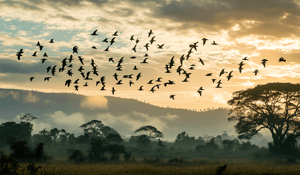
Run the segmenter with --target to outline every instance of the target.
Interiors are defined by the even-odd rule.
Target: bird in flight
[[[142,91],[143,91],[143,87],[142,89],[143,86],[139,86],[141,87],[137,90]]]
[[[96,30],[90,35],[99,35],[95,33],[98,31]]]
[[[157,44],[158,45],[158,49],[163,49],[164,44],[161,45]]]
[[[112,38],[110,41],[110,45],[111,45],[116,42],[114,41],[116,37]]]
[[[203,47],[205,44],[208,39],[204,38],[202,39],[203,41]]]
[[[154,40],[155,36],[154,36],[153,36],[150,41],[150,44],[154,44],[152,43],[157,40]]]
[[[104,50],[105,51],[109,51],[109,46]]]
[[[219,75],[219,77],[223,74],[228,72],[225,72],[225,69],[222,69]]]
[[[114,36],[118,36],[117,31],[112,35]]]
[[[30,77],[30,81],[31,81],[36,77]]]
[[[154,34],[151,29],[148,33],[148,38],[152,35],[150,34]]]
[[[212,76],[212,73],[208,73],[204,76]]]
[[[105,39],[101,41],[104,42],[108,43],[108,38],[105,38]]]
[[[113,96],[115,92],[116,91],[113,86],[112,91]]]
[[[78,54],[78,46],[74,46],[72,50],[73,50],[73,54],[76,53]]]
[[[33,55],[31,55],[36,57],[37,56],[36,53],[38,52],[35,51]]]
[[[214,40],[213,43],[210,45],[218,45],[217,42],[216,44]]]
[[[266,62],[269,61],[267,59],[263,59],[262,62],[263,66],[265,67],[266,66]]]
[[[78,87],[80,86],[76,85],[73,87],[75,87],[75,91],[78,91]]]
[[[80,61],[82,65],[84,65],[83,60],[84,59],[80,56],[78,56],[79,60]]]
[[[135,45],[132,50],[135,52],[136,52],[136,46],[138,45]]]
[[[116,80],[117,82],[118,80],[117,76],[118,76],[116,72],[114,75],[113,75]]]
[[[47,80],[48,82],[51,77],[45,77],[44,80],[45,82]]]
[[[144,63],[148,63],[146,60],[149,58],[145,58],[142,63],[141,61],[140,64]]]
[[[131,42],[132,41],[135,39],[133,38],[134,36],[133,34],[130,38]]]
[[[286,60],[282,57],[278,59],[280,60],[277,62],[286,62]]]
[[[73,83],[74,84],[78,84],[79,78]]]
[[[174,100],[175,95],[170,95],[170,99],[173,99]]]
[[[244,57],[242,60],[248,61],[247,57]]]
[[[144,46],[148,52],[149,44],[148,42],[145,46],[144,44]]]
[[[50,43],[54,43],[53,38],[48,42]]]
[[[67,85],[69,88],[71,81],[71,79],[68,79],[67,81],[66,79],[65,86]]]
[[[230,72],[229,73],[227,77],[228,81],[234,76],[231,75],[233,71],[232,71]]]
[[[94,46],[90,47],[93,49],[98,49]]]
[[[259,70],[256,69],[253,73],[255,74],[255,77],[259,71]]]
[[[42,64],[48,59],[44,58],[42,59],[40,60],[42,60]]]

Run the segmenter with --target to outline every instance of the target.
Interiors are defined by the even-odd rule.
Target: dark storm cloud
[[[250,1],[238,0],[225,0],[223,1],[217,1],[214,3],[208,3],[209,1],[205,1],[205,3],[198,1],[173,1],[167,4],[163,3],[152,11],[151,17],[152,16],[159,18],[169,19],[175,22],[180,22],[184,25],[194,27],[194,29],[198,28],[202,26],[214,31],[227,30],[236,25],[236,24],[240,24],[241,30],[229,33],[233,37],[238,37],[248,35],[260,35],[273,36],[278,38],[291,36],[291,34],[299,34],[297,27],[300,26],[299,22],[300,12],[298,5],[294,2],[289,0],[263,0],[265,1],[257,0]],[[247,20],[252,20],[260,23],[248,24],[243,23]],[[287,12],[288,14],[285,19],[281,19]]]
[[[41,62],[31,63],[21,62],[9,59],[0,59],[0,73],[22,73],[20,74],[27,73],[46,73],[46,67],[50,65],[41,65]]]

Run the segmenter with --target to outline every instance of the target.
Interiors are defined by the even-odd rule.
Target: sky
[[[300,61],[299,57],[300,41],[300,1],[284,0],[254,0],[250,1],[238,0],[174,0],[126,0],[122,1],[110,0],[38,0],[6,1],[0,0],[0,88],[34,90],[45,92],[69,92],[92,96],[110,96],[112,87],[116,88],[115,97],[132,98],[152,104],[165,107],[184,108],[197,110],[211,108],[228,107],[227,103],[233,92],[250,88],[271,82],[285,82],[298,83],[300,75]],[[197,42],[197,51],[193,49],[188,60],[184,60],[182,68],[191,73],[188,82],[182,82],[185,78],[184,74],[179,75],[176,70],[180,63],[180,57],[187,54],[190,49],[190,45]],[[92,81],[84,80],[77,69],[81,66],[77,56],[84,58],[84,72],[92,71],[91,58],[97,66],[99,76],[91,74]],[[73,55],[73,77],[66,75],[67,69],[63,73],[58,73],[62,60]],[[149,90],[155,85],[157,77],[162,77],[161,85],[169,80],[175,81],[175,85],[162,86],[153,93]],[[106,38],[112,39],[115,31],[119,31],[115,41],[109,48],[108,52],[104,51],[110,44],[101,41]],[[165,65],[169,63],[173,55],[175,64],[170,73],[166,73]],[[96,81],[99,81],[101,76],[105,76],[106,91],[100,91],[102,84],[96,85]],[[54,76],[47,72],[46,67],[57,65],[57,71]],[[125,57],[122,66],[123,71],[116,71],[116,65],[121,57]],[[115,71],[124,84],[117,86],[113,75]],[[148,52],[144,46],[154,35],[156,41],[150,45]],[[239,64],[245,56],[249,59],[244,62],[242,73],[238,70]],[[137,42],[129,40],[132,35],[140,40],[136,47],[136,53],[132,49]],[[75,91],[73,82],[79,77],[79,90]],[[23,53],[19,62],[16,54],[22,47]],[[70,87],[64,86],[67,79],[73,80]],[[140,64],[148,53],[148,64]],[[36,45],[38,41],[44,46],[41,52]],[[43,53],[48,55],[47,60],[42,64]],[[233,77],[228,81],[226,77],[231,70]],[[78,46],[78,54],[71,51],[74,46]],[[219,78],[219,73],[223,68],[227,72]],[[197,91],[200,87],[204,88],[201,97]],[[142,76],[138,81],[134,80],[140,71]],[[133,74],[133,80],[121,76]],[[261,63],[263,59],[267,59],[266,68]],[[222,88],[215,88],[220,79]],[[163,49],[158,49],[157,44],[164,44]],[[277,62],[282,56],[287,62]],[[189,70],[191,64],[195,64],[195,70]],[[204,46],[201,38],[208,38]],[[132,80],[134,83],[130,88],[128,80]],[[109,58],[113,58],[116,63],[108,62]],[[44,81],[44,77],[53,77],[48,81]],[[256,69],[260,70],[257,75],[252,72]],[[97,29],[97,36],[90,35]],[[142,84],[144,91],[137,91]],[[148,37],[150,29],[155,33]],[[31,55],[37,50],[37,58]],[[169,98],[172,94],[176,95],[174,100]],[[203,59],[204,65],[199,62],[199,58]],[[36,77],[31,83],[29,77]],[[219,45],[211,45],[214,40]],[[132,70],[135,65],[140,70]],[[155,84],[147,84],[152,79]],[[85,82],[88,82],[89,87],[84,87]],[[54,43],[48,43],[53,37]],[[213,76],[204,76],[210,72]],[[212,79],[217,79],[213,84]]]

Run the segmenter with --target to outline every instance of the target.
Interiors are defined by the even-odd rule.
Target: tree
[[[223,140],[222,143],[223,146],[225,151],[229,151],[230,152],[234,150],[234,148],[238,146],[239,145],[239,141],[236,139],[232,140]]]
[[[26,114],[22,117],[21,116],[20,120],[24,120],[25,122],[29,122],[29,123],[33,120],[38,118],[29,113],[28,113]]]
[[[92,120],[80,126],[80,128],[83,128],[84,129],[84,133],[91,133],[91,136],[94,137],[103,137],[103,133],[102,135],[101,130],[104,126],[104,124],[102,124],[102,122],[98,120]]]
[[[153,138],[162,137],[163,139],[163,133],[157,130],[155,127],[151,126],[147,125],[149,126],[143,126],[136,130],[134,133],[140,132],[144,132],[146,136],[147,135],[149,138]]]
[[[270,131],[272,136],[275,152],[281,154],[283,150],[283,143],[285,138],[289,135],[291,135],[290,137],[296,138],[300,136],[300,123],[299,119],[300,101],[300,84],[282,83],[270,83],[263,85],[259,85],[251,89],[243,90],[234,92],[232,99],[227,102],[231,106],[229,115],[232,115],[227,119],[230,121],[239,121],[234,127],[239,135],[238,139],[249,139],[263,129],[266,129]]]
[[[50,135],[53,139],[54,146],[56,146],[56,140],[58,136],[61,131],[56,128],[52,128],[54,129],[51,129],[49,133]]]
[[[123,145],[116,144],[112,144],[107,147],[107,151],[111,153],[111,155],[110,160],[115,161],[119,161],[119,155],[126,152],[125,146]]]

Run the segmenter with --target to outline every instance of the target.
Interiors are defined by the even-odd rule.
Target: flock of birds
[[[186,55],[184,54],[179,58],[180,64],[175,71],[180,75],[185,75],[183,82],[189,82],[188,80],[190,77],[191,73],[186,70],[182,68],[184,60],[188,60],[190,57],[193,50],[197,51],[199,41],[189,45],[190,49]],[[84,58],[81,56],[77,56],[81,64],[78,70],[82,76],[83,80],[94,80],[90,77],[91,73],[99,77],[98,73],[97,66],[94,60],[92,58],[90,64],[93,68],[91,70],[85,73],[83,68],[84,64]],[[73,76],[72,68],[73,55],[70,55],[70,58],[65,58],[62,60],[62,64],[59,69],[59,73],[64,72],[65,69],[68,69],[66,74],[71,77]],[[171,73],[171,69],[175,66],[174,55],[170,60],[165,66],[166,72],[164,73]],[[114,36],[109,42],[107,37],[101,42],[110,43],[110,45],[103,51],[109,51],[109,47],[116,42],[115,40],[118,35],[117,31],[111,36]],[[162,76],[154,80],[159,84],[155,84],[150,90],[153,93],[160,88]],[[219,72],[219,77],[226,73],[229,73],[226,77],[228,81],[233,77],[233,71],[227,72],[223,69]],[[96,81],[96,86],[101,83],[103,87],[99,90],[106,90],[105,88],[106,84],[105,80],[106,76],[102,76],[99,81]],[[122,71],[122,63],[125,61],[123,56],[118,62],[116,66],[116,71],[120,71]],[[57,65],[53,66],[54,67],[48,66],[46,69],[47,73],[51,72],[52,76],[56,75],[55,74]],[[244,65],[246,65],[242,62],[249,60],[245,56],[239,64],[238,70],[241,74]],[[139,38],[135,39],[133,34],[130,38],[130,42],[135,40],[135,45],[132,49],[135,53],[138,42],[139,44]],[[123,78],[129,79],[129,86],[135,83],[132,81],[134,73],[128,75],[123,75]],[[148,43],[144,45],[147,51],[152,44],[156,41],[154,35]],[[116,85],[123,85],[122,80],[117,77],[121,75],[119,75],[115,72],[113,76],[117,82]],[[78,91],[79,86],[78,84],[79,78],[73,82],[75,91]],[[168,85],[174,85],[175,81],[169,80],[163,83],[164,87]],[[16,55],[19,61],[20,61],[24,49],[20,49],[20,50]],[[147,64],[148,55],[147,52],[144,56],[144,60],[139,64]],[[72,83],[72,79],[67,79],[64,85],[69,87]],[[78,47],[74,46],[72,50],[74,55],[74,53],[78,54]],[[200,87],[197,91],[201,97],[202,95],[203,87]],[[265,67],[268,60],[267,59],[263,59],[261,64]],[[136,75],[136,82],[140,79],[142,72],[141,72]],[[40,51],[42,51],[43,47],[38,41],[36,46],[38,46]],[[216,88],[222,88],[220,85],[222,84],[221,79],[217,83]],[[164,44],[157,44],[157,49],[163,49]],[[191,64],[189,70],[195,70],[195,64]],[[48,59],[46,58],[41,58],[41,65]],[[208,39],[202,38],[203,47]],[[114,58],[109,58],[108,61],[109,62],[115,63]],[[283,57],[279,58],[279,62],[284,62],[286,61]],[[114,96],[116,90],[113,86],[111,91]],[[153,33],[151,29],[148,33],[148,39]],[[97,36],[97,29],[90,35]],[[256,69],[253,73],[256,77],[259,71]],[[204,66],[204,62],[200,57],[199,62]],[[153,84],[154,79],[152,79],[146,84]],[[174,100],[175,94],[171,94],[169,97]],[[49,81],[50,77],[44,77],[44,81]],[[210,45],[218,45],[214,40]],[[37,57],[37,52],[36,50],[32,56]],[[212,76],[212,73],[208,73],[204,76]],[[143,91],[143,85],[137,90]],[[44,53],[43,57],[48,57],[47,53]],[[137,66],[134,66],[133,70],[138,70]],[[54,43],[53,38],[48,43]],[[30,77],[31,82],[36,77]],[[89,86],[87,81],[83,86]],[[98,49],[94,46],[91,46],[92,49]],[[129,59],[134,59],[137,57],[133,56]],[[216,79],[212,79],[212,82],[215,83]]]

